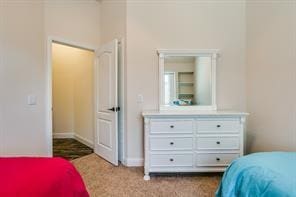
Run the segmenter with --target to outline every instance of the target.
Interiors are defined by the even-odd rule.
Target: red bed
[[[0,197],[15,197],[13,196],[25,197],[88,197],[89,196],[81,177],[73,165],[69,162],[60,158],[0,158]]]

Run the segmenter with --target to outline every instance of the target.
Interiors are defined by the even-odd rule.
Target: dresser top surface
[[[249,114],[250,113],[235,111],[222,110],[212,111],[201,110],[199,111],[173,111],[167,110],[169,111],[146,111],[142,112],[142,116],[146,117],[153,116],[224,116],[248,116]]]

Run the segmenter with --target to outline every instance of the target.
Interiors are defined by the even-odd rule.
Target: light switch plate
[[[142,94],[138,94],[137,99],[137,103],[143,103],[144,101],[143,95]]]
[[[30,105],[37,105],[37,96],[35,95],[28,95],[27,100],[27,104]]]

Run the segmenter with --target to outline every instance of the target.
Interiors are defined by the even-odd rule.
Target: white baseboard
[[[94,146],[93,142],[77,134],[74,134],[74,139],[75,139],[85,145],[93,149],[94,147]]]
[[[53,138],[56,139],[72,138],[75,139],[85,145],[91,148],[94,148],[94,146],[93,142],[73,132],[66,132],[62,133],[53,133]]]
[[[74,138],[74,133],[72,132],[66,132],[62,133],[53,133],[53,138],[57,139],[70,138]]]
[[[144,159],[142,158],[126,158],[125,162],[123,162],[127,165],[125,166],[131,167],[135,167],[144,166]]]

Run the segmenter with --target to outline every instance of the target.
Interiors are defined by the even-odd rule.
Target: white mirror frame
[[[162,111],[172,110],[176,111],[177,110],[185,111],[191,110],[189,111],[196,110],[217,110],[216,99],[216,70],[217,58],[219,50],[215,49],[195,50],[188,50],[190,49],[185,50],[159,49],[157,50],[159,57],[159,110]],[[205,57],[203,56],[208,56],[212,58],[211,70],[212,70],[211,76],[212,90],[212,105],[198,106],[168,106],[164,105],[164,83],[163,79],[164,71],[164,61],[165,57],[169,57],[171,56],[175,57],[180,56],[200,56]]]

